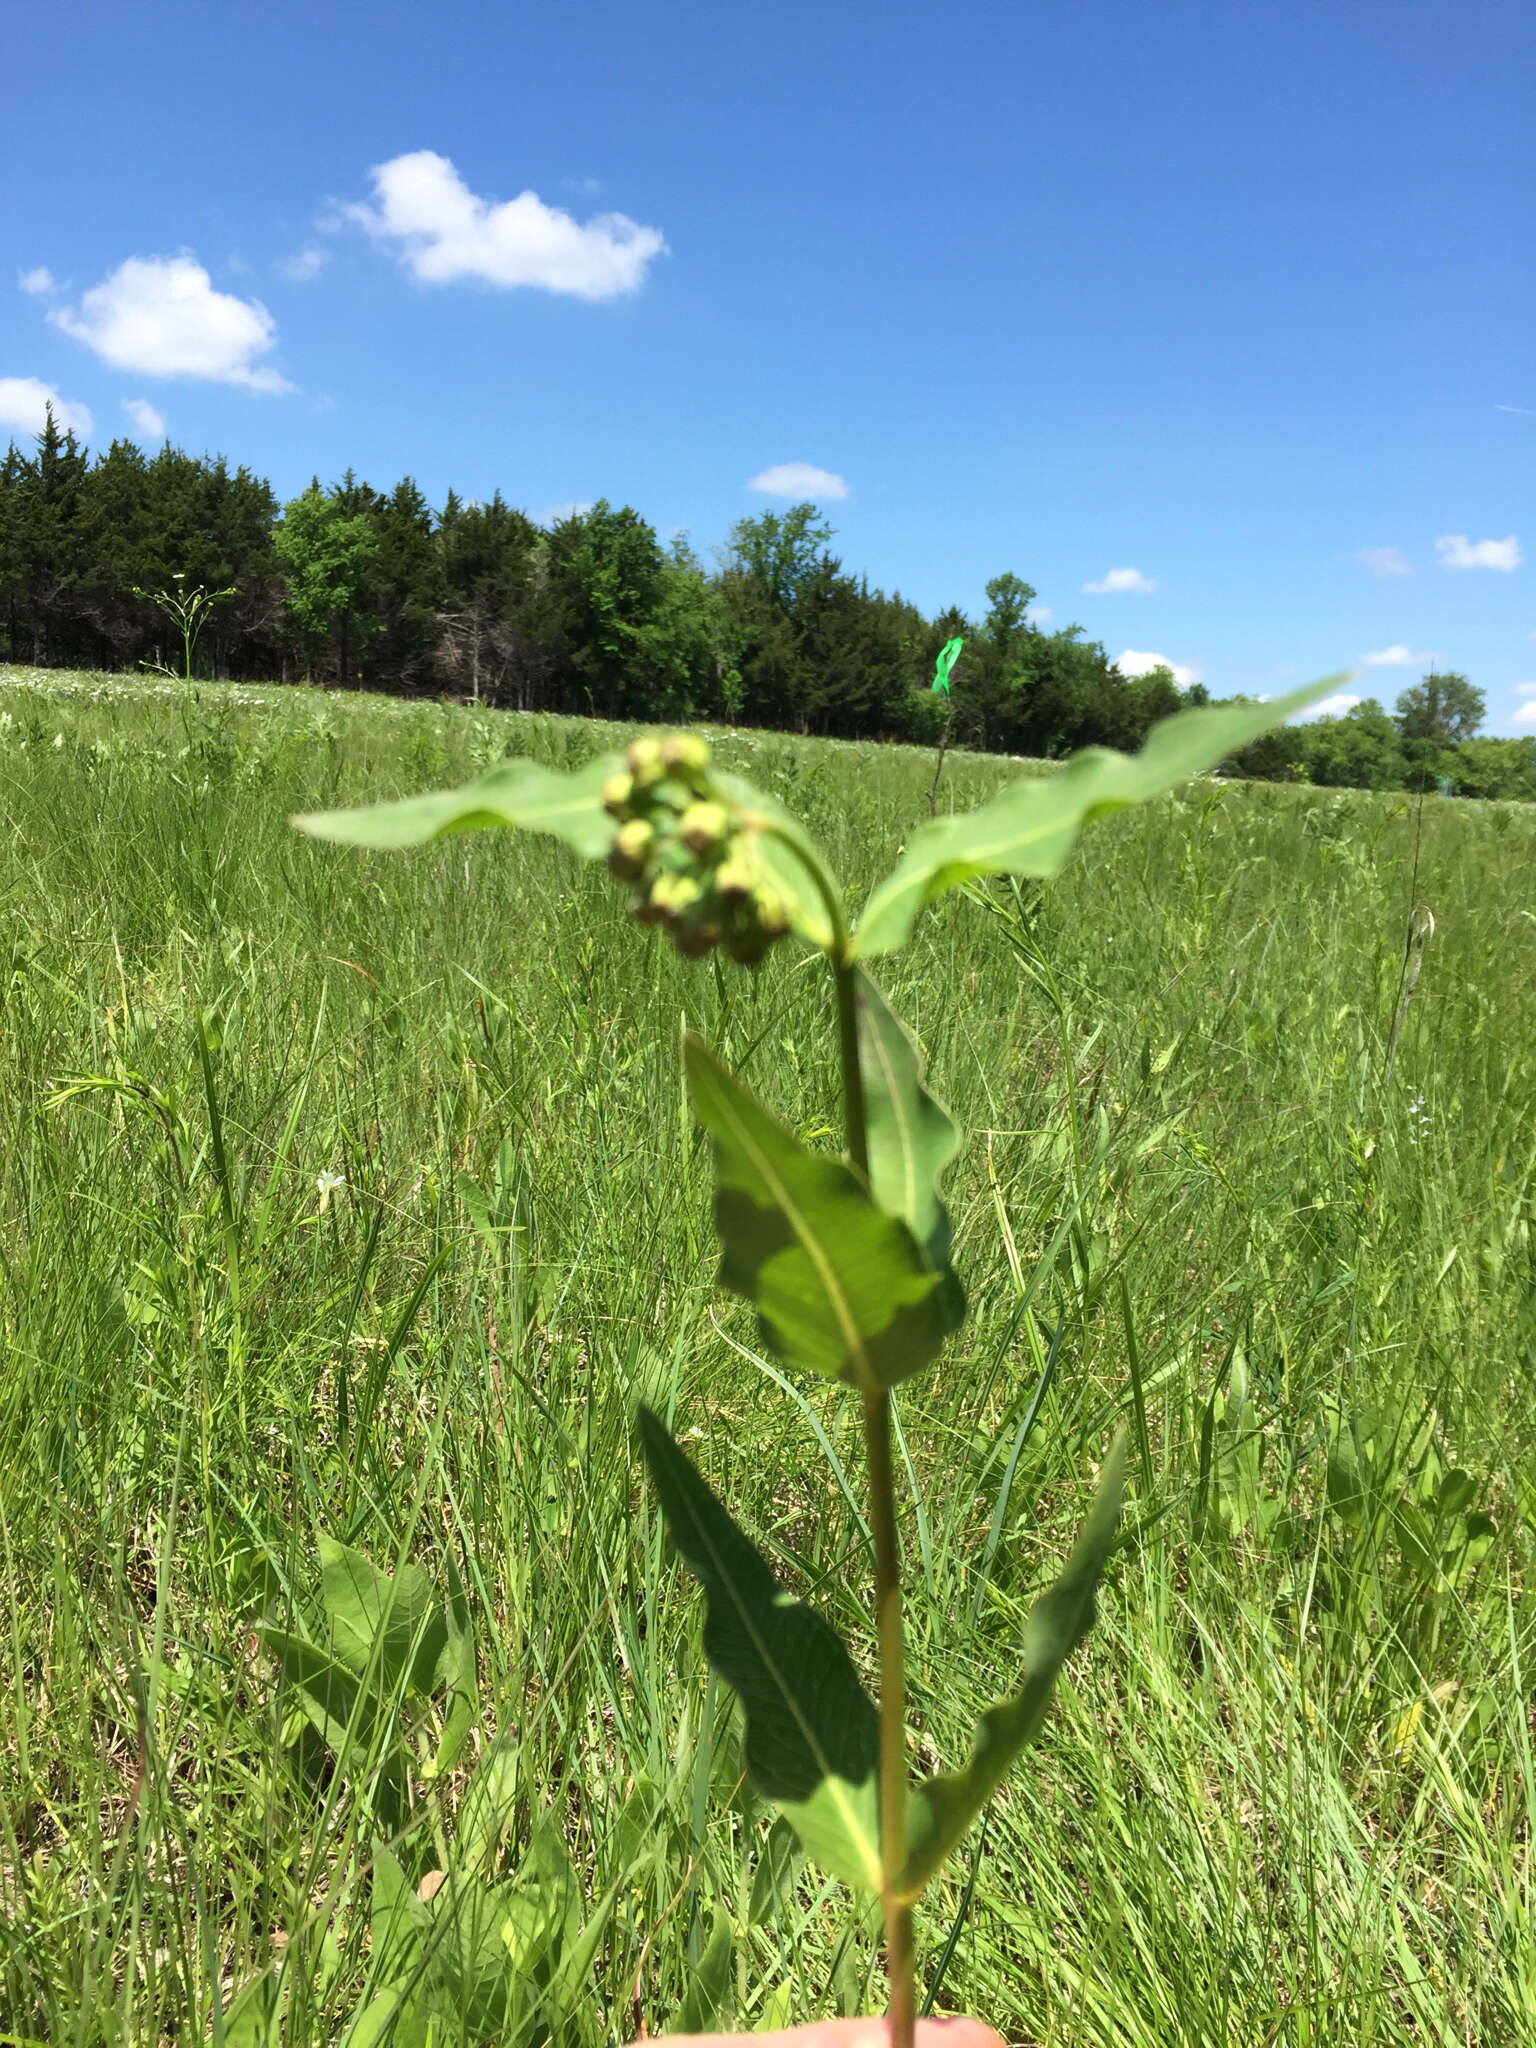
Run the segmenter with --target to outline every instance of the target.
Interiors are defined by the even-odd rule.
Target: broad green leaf
[[[550,1898],[543,1887],[520,1876],[494,1885],[445,1883],[432,1901],[439,1939],[433,1952],[432,1977],[443,2004],[458,2018],[469,2040],[502,2039],[513,2013],[508,2009],[534,1988],[524,1980],[542,1970],[552,1945],[558,1945],[562,1923],[561,1902]]]
[[[638,1423],[643,1448],[673,1542],[705,1590],[707,1611],[703,1640],[708,1663],[738,1695],[744,1716],[743,1757],[752,1786],[781,1806],[813,1857],[850,1886],[878,1890],[880,1879],[877,1808],[878,1716],[838,1636],[812,1609],[783,1595],[766,1562],[648,1408],[640,1407]]]
[[[336,1655],[360,1678],[372,1668],[374,1687],[388,1695],[403,1683],[419,1692],[429,1692],[447,1639],[447,1626],[428,1579],[418,1566],[403,1561],[392,1578],[374,1567],[364,1555],[324,1535],[318,1540],[322,1569],[322,1595]]]
[[[801,1860],[800,1845],[792,1827],[781,1815],[773,1823],[762,1845],[754,1872],[748,1907],[748,1925],[761,1926],[776,1912],[792,1884]]]
[[[225,2048],[275,2048],[281,2015],[276,1972],[271,1967],[247,1981],[234,1996],[223,2014],[223,2037]]]
[[[907,1224],[877,1208],[861,1178],[841,1161],[809,1152],[743,1089],[704,1041],[690,1034],[685,1043],[685,1061],[695,1114],[714,1139],[716,1174],[715,1221],[722,1245],[721,1281],[756,1304],[766,1343],[787,1361],[868,1391],[894,1385],[933,1361],[946,1335],[938,1284]]]
[[[924,1086],[922,1061],[913,1038],[872,976],[862,966],[856,970],[860,1070],[864,1088],[871,1193],[881,1208],[909,1224],[931,1270],[940,1276],[940,1302],[947,1334],[959,1329],[965,1313],[965,1296],[951,1264],[951,1223],[938,1189],[939,1178],[958,1147],[958,1132],[949,1114]]]
[[[722,2028],[728,2020],[732,2001],[733,1929],[729,1913],[716,1909],[710,1938],[689,1983],[677,2023],[677,2032],[685,2036],[706,2033]]]
[[[1204,707],[1180,713],[1155,725],[1135,756],[1097,747],[1080,751],[1056,774],[1016,782],[976,812],[924,822],[915,832],[892,873],[876,887],[865,906],[854,940],[854,952],[864,957],[889,952],[904,944],[922,907],[972,878],[1002,873],[1034,877],[1053,876],[1065,862],[1082,827],[1098,817],[1158,795],[1203,772],[1340,684],[1336,675],[1274,702]]]
[[[555,771],[529,761],[506,761],[461,790],[431,793],[378,805],[297,815],[291,822],[311,836],[344,844],[381,849],[396,849],[418,845],[449,833],[505,825],[554,835],[587,859],[606,856],[617,826],[601,804],[603,782],[623,765],[619,756],[604,756],[573,773]]]
[[[500,1730],[481,1760],[460,1803],[455,1830],[455,1844],[459,1866],[465,1874],[489,1874],[498,1864],[514,1817],[520,1782],[521,1741],[513,1728]]]
[[[826,904],[811,875],[814,868],[826,873],[824,861],[802,824],[790,811],[743,778],[727,771],[712,770],[713,783],[727,802],[739,807],[749,820],[754,817],[773,828],[763,833],[757,845],[765,872],[784,902],[793,929],[809,943],[822,951],[831,947],[834,932]]]
[[[415,2048],[426,2039],[426,2021],[415,1998],[408,2003],[406,1986],[390,1986],[378,1993],[355,2015],[343,2041],[343,2048],[376,2048],[387,2039],[388,2048]]]
[[[300,1636],[273,1626],[256,1630],[262,1645],[280,1661],[279,1687],[296,1690],[303,1713],[341,1763],[349,1762],[349,1725],[353,1731],[351,1740],[366,1749],[375,1721],[372,1699],[365,1700],[358,1712],[358,1685],[354,1673],[337,1659]]]
[[[454,1767],[472,1728],[477,1696],[477,1663],[468,1605],[456,1563],[451,1554],[449,1560],[449,1596],[446,1611],[446,1637],[434,1674],[434,1681],[449,1688],[446,1716],[436,1753],[421,1774],[425,1782],[434,1782]]]
[[[371,1966],[376,1980],[403,1977],[410,1971],[420,1945],[432,1935],[433,1920],[429,1908],[418,1898],[401,1864],[383,1841],[375,1838],[372,1847],[373,1862],[370,1931]]]
[[[933,1778],[916,1787],[909,1811],[909,1855],[897,1885],[901,1898],[915,1900],[998,1787],[1018,1753],[1040,1732],[1059,1673],[1069,1655],[1093,1625],[1096,1589],[1117,1533],[1123,1496],[1127,1441],[1123,1429],[1117,1436],[1102,1469],[1087,1519],[1061,1577],[1033,1606],[1024,1629],[1025,1683],[1015,1695],[986,1709],[977,1728],[971,1759],[962,1771]]]
[[[589,1994],[588,1980],[603,1935],[625,1879],[617,1879],[593,1909],[587,1924],[575,1938],[570,1936],[551,1974],[549,1989],[544,2000],[545,2009],[552,2026],[567,2018]]]

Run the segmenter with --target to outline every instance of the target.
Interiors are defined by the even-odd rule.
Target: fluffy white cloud
[[[1112,594],[1148,594],[1157,588],[1156,580],[1133,567],[1112,567],[1102,578],[1084,583],[1081,588],[1085,594],[1099,595]]]
[[[20,289],[25,293],[36,296],[49,295],[57,289],[56,282],[50,270],[45,265],[20,272],[18,280]]]
[[[842,476],[808,463],[792,462],[768,467],[749,480],[747,488],[765,495],[800,501],[843,500],[849,495],[849,486]]]
[[[47,409],[51,405],[55,419],[61,428],[72,429],[79,437],[89,435],[93,419],[87,407],[62,399],[56,391],[35,377],[0,377],[0,426],[31,435],[43,431]]]
[[[1434,659],[1431,651],[1417,652],[1402,643],[1397,643],[1379,650],[1363,653],[1359,658],[1359,665],[1364,668],[1381,667],[1411,667],[1430,662]]]
[[[546,508],[535,516],[535,523],[546,528],[551,528],[573,518],[581,518],[592,511],[595,501],[567,501]]]
[[[277,327],[263,305],[214,290],[208,273],[188,254],[165,258],[131,258],[83,296],[78,307],[52,308],[48,319],[114,367],[152,376],[197,378],[238,385],[257,392],[278,393],[294,388],[275,370],[257,361],[275,346]]]
[[[152,439],[158,440],[164,437],[166,430],[165,416],[148,399],[134,398],[123,401],[123,409],[143,434]]]
[[[1438,537],[1434,543],[1437,557],[1442,567],[1455,570],[1488,569],[1507,573],[1519,568],[1523,559],[1517,536],[1511,535],[1502,540],[1488,539],[1473,543],[1466,534],[1447,534]]]
[[[345,213],[378,241],[392,245],[418,281],[439,284],[470,278],[503,287],[533,287],[599,301],[634,291],[642,283],[649,263],[667,248],[661,232],[618,213],[600,214],[583,224],[564,211],[547,205],[530,189],[500,204],[471,193],[452,161],[430,150],[406,153],[373,168],[374,204],[348,207]]]
[[[1025,618],[1028,624],[1038,629],[1044,629],[1055,616],[1052,607],[1042,604],[1033,604],[1026,609]]]
[[[1513,713],[1513,723],[1536,725],[1536,682],[1528,682],[1516,686],[1518,691],[1522,693],[1524,701],[1517,706]]]
[[[1364,548],[1360,550],[1360,559],[1373,575],[1379,578],[1405,576],[1411,573],[1411,566],[1404,554],[1397,548],[1389,546]]]
[[[1342,716],[1364,700],[1360,696],[1347,693],[1338,693],[1325,698],[1298,715],[1294,722],[1299,723],[1321,718]]]
[[[331,259],[329,251],[317,245],[310,244],[279,260],[276,266],[283,276],[293,283],[304,283],[313,280]]]
[[[1201,679],[1201,670],[1195,666],[1175,663],[1159,652],[1128,649],[1122,651],[1115,664],[1124,676],[1141,677],[1158,668],[1167,668],[1171,672],[1178,687],[1183,690]]]

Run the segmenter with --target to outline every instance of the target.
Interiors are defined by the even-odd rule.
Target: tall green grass
[[[754,979],[684,965],[628,922],[618,892],[554,848],[484,833],[410,857],[358,856],[304,842],[288,813],[447,782],[508,751],[569,763],[613,742],[611,728],[278,690],[201,693],[11,671],[0,684],[0,2041],[88,2044],[225,2038],[224,2008],[257,1972],[281,1965],[283,2042],[339,2039],[371,1982],[367,1883],[378,1819],[366,1773],[303,1752],[257,1629],[304,1606],[320,1533],[464,1582],[481,1663],[475,1756],[500,1736],[510,1783],[505,1866],[552,1820],[592,1902],[618,1888],[570,2039],[613,2042],[672,2025],[722,1915],[736,2026],[874,2008],[879,1934],[803,1873],[749,1905],[768,1821],[742,1784],[731,1708],[707,1679],[692,1595],[667,1557],[629,1439],[639,1396],[703,1431],[711,1480],[865,1655],[873,1633],[834,1566],[859,1546],[856,1403],[834,1389],[778,1385],[745,1315],[713,1294],[707,1163],[687,1119],[675,1042],[693,1023],[812,1139],[833,1127],[833,1079],[816,1061],[822,981],[785,952]],[[960,1355],[902,1400],[914,1717],[935,1760],[953,1758],[1082,1509],[1082,1476],[1122,1415],[1137,1443],[1127,1537],[1048,1734],[919,1918],[920,1959],[940,2008],[975,2011],[1015,2040],[1078,2044],[1515,2042],[1536,2037],[1529,1556],[1536,1511],[1536,818],[1520,808],[1206,783],[1098,828],[1061,882],[933,910],[891,978],[968,1140],[952,1180],[958,1256],[974,1305]],[[927,754],[729,734],[720,753],[799,810],[844,876],[867,885],[926,811]],[[401,1861],[429,1870],[451,1849],[471,1760],[418,1806]],[[1383,1075],[1414,904],[1437,919],[1389,1081]],[[968,808],[1027,766],[951,755],[944,800]],[[1495,1530],[1468,1541],[1458,1468]]]

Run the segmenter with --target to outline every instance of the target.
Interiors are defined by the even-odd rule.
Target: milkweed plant
[[[755,1305],[766,1345],[790,1367],[854,1388],[861,1403],[873,1550],[878,1692],[872,1700],[844,1643],[816,1611],[782,1592],[766,1560],[648,1407],[638,1409],[638,1438],[673,1541],[706,1596],[705,1657],[742,1704],[745,1766],[755,1788],[789,1817],[810,1856],[860,1895],[877,1894],[883,1911],[893,2048],[911,2048],[915,2024],[912,1907],[1043,1724],[1060,1669],[1093,1624],[1096,1590],[1119,1529],[1125,1470],[1124,1431],[1108,1451],[1074,1552],[1026,1620],[1017,1688],[982,1713],[966,1762],[914,1783],[909,1770],[900,1561],[892,1451],[893,1390],[933,1366],[967,1313],[940,1183],[959,1141],[953,1120],[927,1087],[917,1045],[874,978],[873,963],[905,945],[923,908],[953,889],[992,875],[1046,878],[1058,872],[1086,824],[1204,773],[1335,685],[1334,677],[1282,700],[1194,709],[1159,723],[1137,755],[1087,749],[1050,777],[1019,780],[977,811],[922,823],[856,918],[816,844],[790,812],[718,763],[699,733],[648,736],[571,774],[508,760],[462,790],[295,819],[309,835],[364,848],[405,848],[463,830],[504,825],[553,835],[586,859],[605,861],[641,924],[654,926],[689,960],[720,951],[747,969],[791,937],[824,957],[834,986],[843,1125],[841,1156],[809,1149],[744,1087],[704,1038],[689,1034],[682,1049],[693,1113],[713,1144],[720,1283]]]

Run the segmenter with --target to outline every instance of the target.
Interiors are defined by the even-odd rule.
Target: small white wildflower
[[[319,1207],[321,1214],[326,1211],[332,1195],[345,1188],[345,1178],[342,1174],[327,1170],[321,1172],[317,1178],[317,1187],[319,1194]]]

